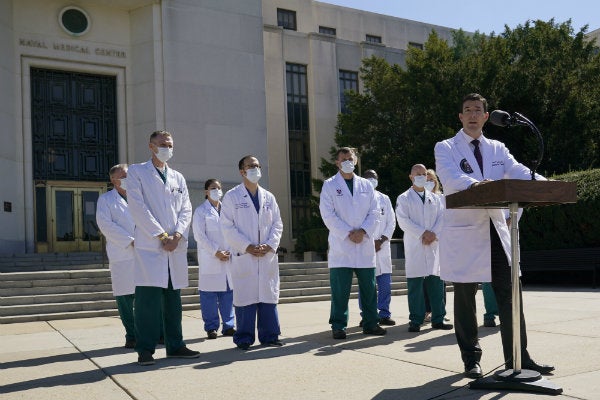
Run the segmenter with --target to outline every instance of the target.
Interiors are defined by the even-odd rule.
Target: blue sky
[[[493,2],[481,0],[336,0],[317,0],[322,2],[414,20],[473,32],[477,30],[482,33],[488,34],[493,31],[497,33],[503,32],[505,23],[512,29],[528,20],[542,20],[547,21],[554,17],[555,22],[564,22],[571,18],[573,27],[576,33],[585,25],[589,25],[587,33],[600,28],[600,0],[498,0]]]

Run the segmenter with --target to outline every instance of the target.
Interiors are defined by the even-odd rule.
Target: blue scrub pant
[[[376,276],[377,290],[377,307],[379,311],[379,318],[391,318],[391,313],[389,309],[391,301],[391,289],[392,273],[387,273]],[[359,295],[358,299],[359,307],[361,311],[361,318],[362,316],[362,303],[360,289],[359,290]]]
[[[200,304],[202,317],[204,322],[204,329],[206,332],[219,329],[219,313],[222,321],[222,333],[234,327],[233,291],[228,288],[230,290],[222,291],[199,291]]]
[[[130,295],[115,296],[115,299],[121,321],[125,329],[126,333],[125,337],[126,341],[135,340],[136,338],[135,332],[134,313],[134,294],[128,294]]]
[[[498,307],[494,290],[490,282],[486,282],[481,284],[483,294],[484,304],[485,308],[484,321],[494,321],[497,314],[498,316]]]
[[[432,324],[442,323],[446,314],[444,296],[444,282],[438,276],[430,275],[425,277],[407,278],[409,316],[410,324],[419,326],[423,324],[426,310],[424,292],[424,287],[426,287],[432,310],[432,316],[431,320]]]
[[[174,290],[169,276],[168,288],[144,286],[137,286],[135,292],[135,304],[134,309],[135,321],[136,343],[135,350],[139,353],[147,351],[154,355],[155,349],[164,328],[164,334],[165,346],[167,355],[172,354],[185,345],[182,336],[182,308],[180,290]]]
[[[233,336],[233,341],[236,345],[245,344],[252,345],[255,341],[255,325],[258,332],[258,339],[261,344],[277,341],[280,334],[280,328],[276,304],[268,303],[256,303],[245,306],[235,306],[235,313],[237,328]]]

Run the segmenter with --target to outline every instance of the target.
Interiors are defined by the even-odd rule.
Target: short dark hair
[[[341,147],[337,150],[336,155],[336,161],[340,154],[346,154],[350,153],[355,156],[356,156],[355,150],[349,147]]]
[[[212,178],[207,180],[206,180],[204,185],[204,189],[207,190],[211,184],[215,183],[215,182],[220,184],[221,183],[218,179]],[[207,194],[206,196],[205,194],[205,199],[208,198]]]
[[[158,131],[154,131],[150,136],[150,137],[149,141],[152,142],[152,140],[159,136],[165,136],[172,137],[172,134],[169,132],[165,130],[156,130]]]
[[[464,111],[463,110],[464,103],[468,101],[481,101],[483,104],[484,108],[484,112],[487,112],[488,108],[487,100],[481,95],[477,93],[470,93],[463,97],[460,108],[460,112]]]
[[[252,155],[247,155],[243,157],[242,157],[239,162],[238,164],[239,170],[243,170],[244,168],[244,163],[246,159],[251,158],[257,158],[256,156]]]

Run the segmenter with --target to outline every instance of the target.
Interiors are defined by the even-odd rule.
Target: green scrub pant
[[[490,282],[486,282],[481,284],[483,294],[484,304],[485,308],[484,321],[494,321],[497,314],[498,316],[498,307],[494,290]]]
[[[353,273],[357,278],[361,298],[362,310],[363,330],[373,329],[378,324],[379,318],[377,308],[377,297],[375,281],[375,268],[330,268],[331,303],[331,307],[329,323],[331,324],[333,330],[345,330],[348,322],[348,306],[352,283]]]
[[[153,354],[164,327],[164,334],[165,346],[167,355],[172,354],[185,345],[182,338],[182,308],[180,290],[174,290],[172,286],[171,279],[169,278],[168,288],[141,286],[136,286],[134,311],[135,317],[136,345],[135,350],[139,353],[144,351],[148,351]],[[162,325],[161,322],[161,313],[162,315]]]
[[[126,333],[125,337],[126,341],[135,340],[136,338],[135,332],[134,315],[134,293],[129,295],[115,296],[116,301],[119,314],[121,321],[125,329]]]
[[[444,283],[438,276],[430,275],[425,277],[407,278],[409,316],[410,324],[418,326],[423,325],[426,309],[425,304],[423,287],[426,286],[427,292],[431,306],[432,312],[432,316],[431,320],[432,324],[441,323],[446,315],[444,296]]]

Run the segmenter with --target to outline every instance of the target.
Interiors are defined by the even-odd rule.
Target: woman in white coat
[[[220,219],[223,236],[231,248],[232,258],[230,268],[234,292],[233,296],[237,329],[233,337],[234,342],[241,350],[246,350],[255,342],[255,323],[258,315],[257,327],[259,342],[264,345],[273,346],[281,346],[279,320],[276,306],[279,298],[280,279],[277,253],[283,229],[279,208],[274,195],[258,185],[261,174],[259,161],[256,157],[248,155],[242,158],[238,164],[240,174],[243,178],[243,182],[226,193],[223,199]]]
[[[234,325],[233,292],[231,287],[228,267],[231,255],[220,228],[221,199],[222,195],[221,184],[217,179],[210,179],[205,182],[205,201],[194,210],[192,226],[194,237],[197,243],[197,249],[199,269],[198,285],[202,317],[204,322],[204,328],[209,339],[216,339],[219,326],[219,312],[222,320],[222,335],[231,337],[235,332]]]
[[[409,318],[409,332],[419,332],[424,319],[426,311],[423,288],[425,284],[428,293],[432,310],[432,329],[452,329],[452,325],[444,323],[445,312],[444,291],[444,286],[439,277],[440,272],[439,239],[443,224],[443,201],[439,196],[424,188],[427,178],[425,165],[417,164],[412,167],[409,177],[413,183],[410,189],[398,196],[396,204],[396,215],[399,227],[404,231],[405,268],[406,272],[408,292]]]
[[[127,164],[117,164],[110,169],[109,176],[114,189],[101,195],[97,201],[96,220],[99,228],[106,239],[106,250],[109,261],[112,289],[122,323],[126,331],[126,337],[125,348],[135,348],[134,301],[135,286],[134,281],[134,233],[135,225],[129,212],[126,193]]]

